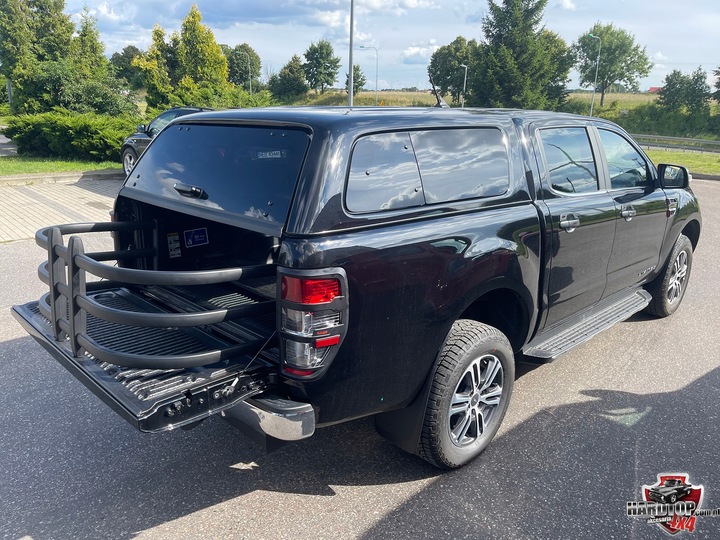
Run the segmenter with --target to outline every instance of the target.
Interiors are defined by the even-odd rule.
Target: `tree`
[[[70,57],[72,63],[83,76],[91,78],[102,77],[108,73],[109,64],[107,59],[104,55],[104,44],[100,41],[98,28],[96,19],[90,14],[86,7],[81,15],[80,28],[76,37],[72,40],[70,49],[72,53]]]
[[[600,106],[604,104],[605,93],[614,83],[619,83],[632,90],[639,90],[639,79],[648,75],[652,65],[645,49],[636,44],[632,34],[611,24],[604,25],[598,21],[587,33],[583,34],[572,47],[576,57],[576,67],[580,75],[580,85],[586,87],[594,85],[597,65],[597,84],[601,93]],[[599,49],[600,53],[599,64],[597,61]],[[600,42],[592,36],[600,38]]]
[[[166,106],[169,102],[173,87],[166,60],[168,47],[165,41],[165,32],[157,23],[152,32],[152,42],[147,53],[138,56],[132,61],[132,65],[136,67],[142,72],[147,94],[146,99],[148,106],[155,108]]]
[[[712,95],[713,99],[714,99],[719,102],[720,102],[720,67],[717,68],[717,69],[713,71],[713,73],[716,78],[714,86],[716,90]]]
[[[22,0],[0,0],[0,74],[5,76],[8,99],[12,111],[14,111],[14,105],[12,97],[12,89],[14,85],[14,73],[17,66],[31,57],[31,44],[33,36],[29,26],[30,14],[26,3]]]
[[[259,80],[261,69],[261,60],[259,56],[249,44],[245,43],[231,48],[226,45],[220,45],[227,59],[228,67],[228,80],[234,84],[243,87],[246,91],[250,92],[249,81],[249,75],[253,85]]]
[[[428,69],[428,73],[441,94],[450,93],[454,102],[458,104],[465,83],[466,86],[464,65],[468,66],[468,74],[471,75],[477,67],[478,45],[475,40],[467,41],[463,36],[458,36],[451,44],[440,47],[433,54]]]
[[[125,79],[132,89],[136,89],[142,87],[142,73],[138,67],[133,65],[132,61],[143,53],[140,49],[133,45],[128,45],[119,52],[114,52],[110,59],[110,63],[117,78]]]
[[[367,82],[367,80],[359,65],[355,63],[353,71],[353,93],[356,94],[360,92],[364,87]],[[347,92],[349,93],[349,73],[346,73],[346,77],[345,86]]]
[[[33,36],[33,42],[32,47],[34,56],[39,62],[60,60],[67,57],[69,53],[75,27],[69,15],[64,14],[65,0],[26,0],[31,16],[28,21],[30,30]]]
[[[477,59],[473,64],[473,73],[469,77],[468,84],[471,90],[468,102],[472,105],[542,109],[558,109],[565,100],[565,87],[572,64],[572,51],[558,35],[541,27],[542,19],[547,0],[505,0],[499,5],[492,0],[488,0],[488,13],[483,19],[482,24],[485,40],[479,45]]]
[[[337,78],[340,65],[340,57],[335,57],[333,48],[329,41],[325,40],[321,40],[316,44],[312,43],[304,54],[306,62],[303,66],[306,78],[311,88],[316,89],[320,89],[322,95],[327,87],[333,85]]]
[[[298,55],[294,55],[290,61],[280,70],[279,74],[275,74],[270,77],[268,84],[270,91],[277,100],[284,101],[288,101],[295,97],[306,93],[309,88],[305,80],[305,74],[302,62]]]
[[[201,23],[202,16],[196,4],[193,4],[188,14],[182,22],[178,52],[179,54],[181,78],[186,76],[196,83],[208,82],[214,84],[221,84],[226,83],[228,75],[228,67],[227,60],[220,47],[215,40],[213,32],[206,26]]]
[[[686,75],[678,70],[674,70],[664,79],[658,103],[662,107],[671,111],[681,112],[684,110],[691,114],[709,114],[710,88],[706,81],[708,74],[699,67],[692,74]]]

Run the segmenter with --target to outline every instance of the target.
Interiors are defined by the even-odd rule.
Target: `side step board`
[[[581,320],[559,328],[550,334],[543,334],[528,344],[523,351],[524,355],[543,360],[553,359],[588,340],[600,332],[629,317],[645,308],[651,300],[651,295],[642,288],[620,297],[613,297],[606,302],[602,302],[592,309],[584,314]]]

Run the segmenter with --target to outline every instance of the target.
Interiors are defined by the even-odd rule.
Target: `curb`
[[[693,179],[704,180],[716,180],[716,181],[720,180],[720,175],[713,175],[698,173],[691,173]]]
[[[16,186],[57,183],[70,183],[82,180],[121,180],[125,179],[125,174],[120,170],[112,170],[106,170],[60,173],[43,173],[5,176],[0,176],[0,187],[5,186]]]

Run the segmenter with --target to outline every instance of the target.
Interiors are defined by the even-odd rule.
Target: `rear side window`
[[[141,157],[126,185],[155,195],[264,221],[285,224],[290,202],[309,142],[309,135],[304,131],[297,129],[243,126],[179,124],[163,131]]]
[[[509,162],[506,141],[501,131],[495,128],[477,128],[473,129],[451,129],[375,134],[359,139],[354,147],[347,186],[346,205],[351,212],[370,212],[415,207],[424,205],[502,195],[509,190]]]
[[[497,196],[506,193],[509,187],[509,166],[507,149],[504,137],[500,130],[493,128],[487,129],[455,129],[414,132],[410,133],[420,170],[426,202],[430,204],[458,200]]]
[[[367,136],[357,142],[353,151],[347,187],[346,202],[348,209],[353,212],[367,212],[405,208],[422,205],[424,202],[419,172],[408,133],[386,133]]]
[[[550,128],[541,130],[540,134],[548,169],[551,186],[556,191],[564,193],[581,193],[594,192],[598,190],[598,178],[596,166],[586,128],[578,128]]]

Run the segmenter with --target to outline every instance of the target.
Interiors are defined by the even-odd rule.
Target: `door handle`
[[[576,228],[580,226],[580,219],[572,213],[569,214],[562,214],[561,213],[559,227],[565,230],[569,233],[573,232]]]
[[[630,205],[626,205],[628,206],[622,206],[621,209],[621,216],[628,222],[632,220],[632,218],[636,216],[636,210]]]

